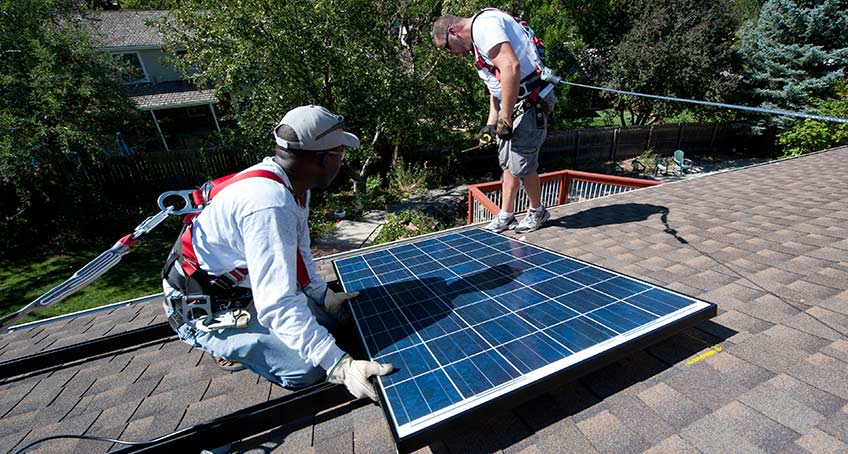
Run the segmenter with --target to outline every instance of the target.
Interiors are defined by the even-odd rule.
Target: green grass
[[[141,238],[114,267],[87,287],[53,306],[31,313],[17,322],[19,324],[118,302],[155,293],[162,292],[160,274],[162,264],[178,232],[167,223],[160,226],[162,230]],[[65,255],[41,256],[15,260],[0,260],[0,315],[9,314],[18,310],[55,286],[63,282],[79,269],[114,244],[107,242],[102,244],[92,245],[90,249]]]

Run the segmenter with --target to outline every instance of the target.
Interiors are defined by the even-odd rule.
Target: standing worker
[[[276,144],[274,155],[224,181],[215,180],[203,186],[203,210],[195,218],[189,218],[163,269],[166,312],[170,323],[182,341],[226,361],[236,362],[273,382],[289,388],[304,387],[324,380],[345,385],[354,396],[377,398],[368,377],[390,373],[393,366],[370,361],[354,360],[339,348],[329,330],[340,323],[343,302],[359,294],[334,293],[317,273],[310,252],[308,219],[310,192],[312,188],[328,186],[339,172],[346,146],[357,147],[361,144],[356,136],[344,131],[344,119],[321,106],[302,106],[289,111],[273,131]]]
[[[432,35],[435,46],[454,56],[473,54],[478,74],[485,84],[489,95],[489,112],[486,126],[479,133],[480,145],[485,147],[496,140],[499,152],[499,160],[503,173],[503,194],[500,212],[486,228],[496,232],[501,232],[515,225],[514,209],[517,193],[522,180],[531,207],[515,229],[519,233],[534,231],[542,226],[551,216],[541,203],[541,185],[537,171],[539,150],[546,137],[549,116],[554,104],[553,84],[542,79],[543,68],[540,41],[525,24],[500,10],[488,8],[466,18],[448,15],[438,17],[433,24]]]

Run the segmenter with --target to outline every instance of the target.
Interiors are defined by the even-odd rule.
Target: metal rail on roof
[[[168,323],[161,323],[88,341],[35,354],[0,362],[0,379],[12,377],[28,373],[55,367],[96,356],[143,344],[176,336]]]
[[[199,452],[204,449],[210,451],[233,442],[248,438],[277,427],[313,416],[323,411],[355,400],[344,386],[326,383],[320,383],[267,402],[259,404],[162,436],[146,444],[127,447],[112,453]],[[371,401],[361,400],[364,404]]]

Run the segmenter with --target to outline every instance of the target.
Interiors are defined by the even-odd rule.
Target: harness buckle
[[[208,317],[204,320],[198,320],[194,322],[194,326],[199,330],[205,332],[209,332],[231,328],[243,329],[247,327],[251,317],[249,312],[243,309],[237,309],[229,311],[216,313],[213,317]]]
[[[157,203],[161,210],[165,210],[165,200],[170,197],[177,196],[182,198],[184,202],[184,206],[178,210],[171,209],[170,214],[179,215],[194,213],[199,213],[202,209],[202,207],[195,207],[191,201],[191,196],[196,190],[174,190],[172,191],[167,191],[161,194],[157,199]]]

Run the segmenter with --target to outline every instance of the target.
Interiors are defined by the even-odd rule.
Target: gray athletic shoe
[[[515,218],[513,214],[506,214],[500,211],[490,223],[485,226],[485,229],[498,233],[502,232],[506,230],[514,227],[515,222]]]
[[[537,230],[544,225],[545,222],[549,220],[550,214],[543,206],[541,211],[528,210],[527,213],[515,229],[515,233],[525,233]]]

